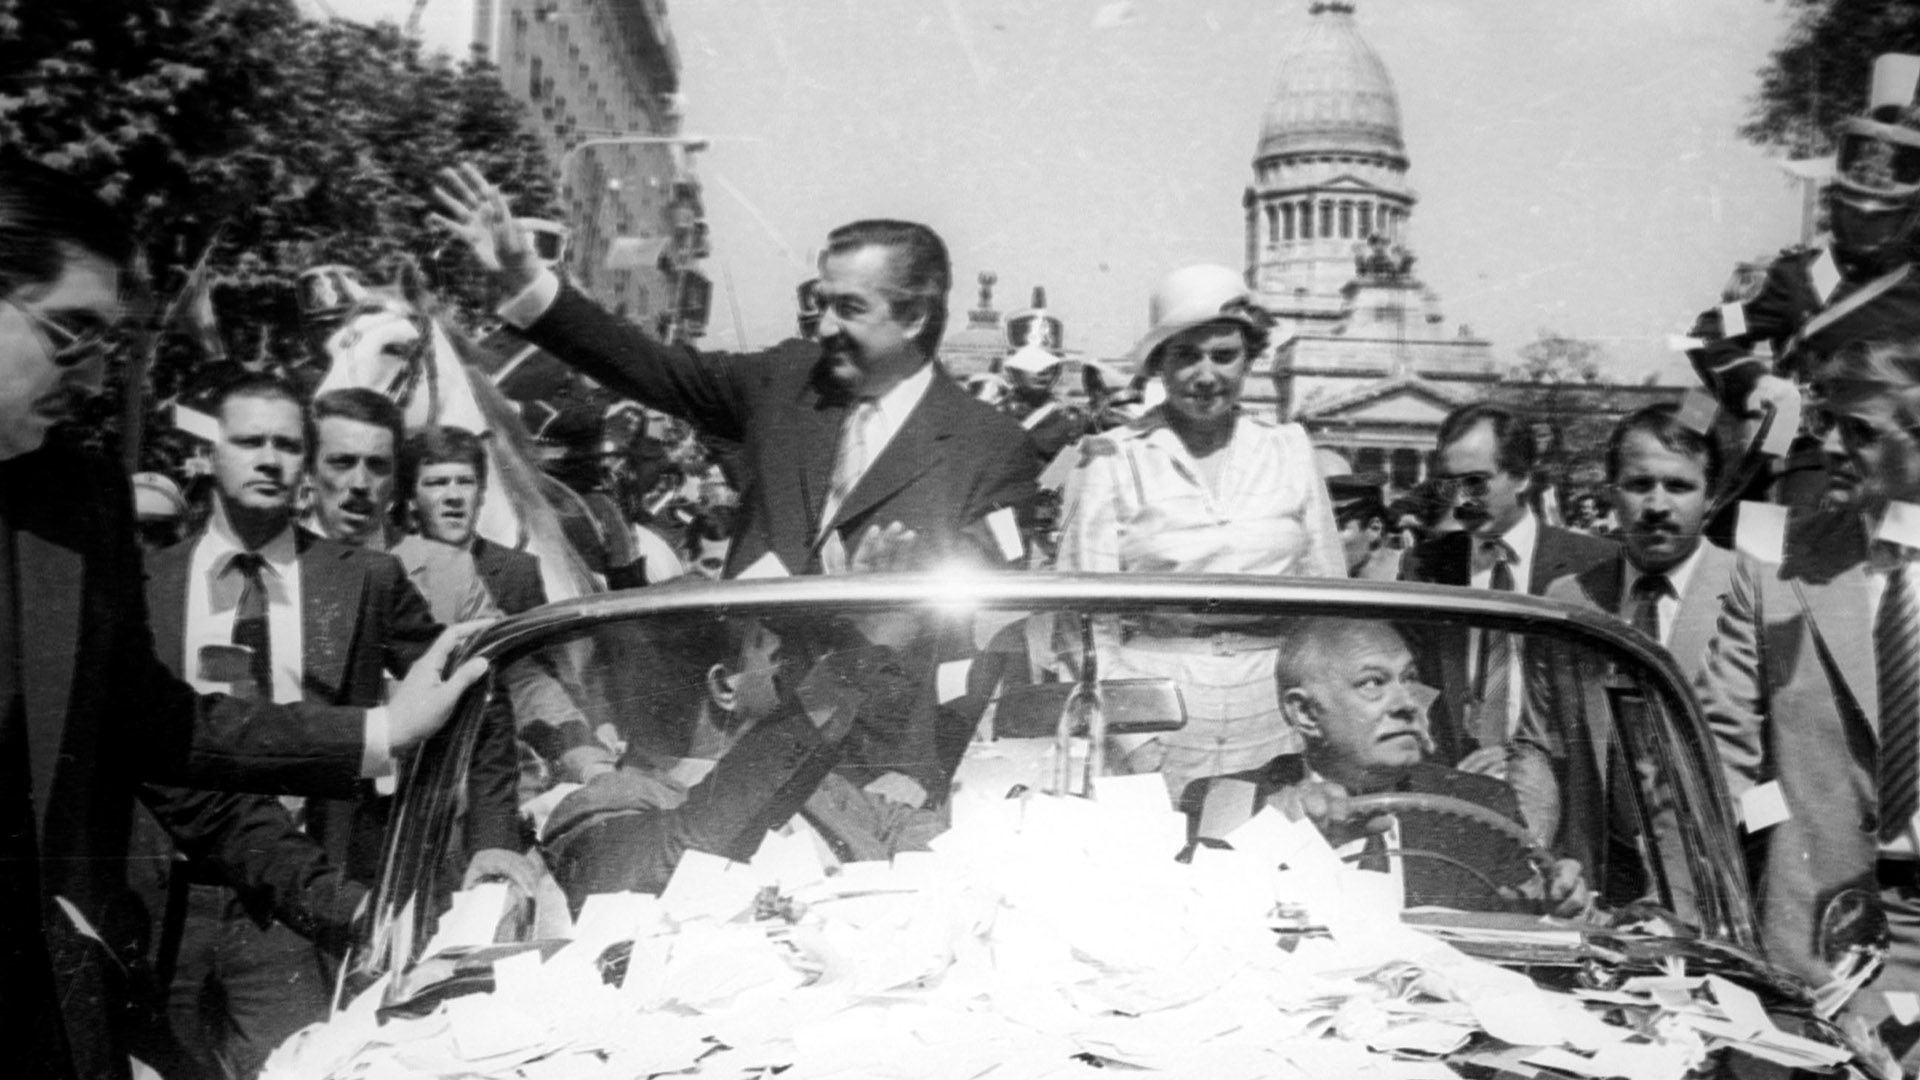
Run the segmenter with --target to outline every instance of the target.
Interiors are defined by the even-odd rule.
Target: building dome
[[[1313,22],[1280,62],[1280,72],[1263,120],[1257,159],[1312,153],[1378,154],[1405,159],[1397,95],[1385,65],[1358,32],[1353,15],[1354,5],[1346,0],[1318,0],[1312,5]]]

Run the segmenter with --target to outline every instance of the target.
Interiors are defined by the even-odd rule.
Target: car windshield
[[[1452,992],[1390,973],[1468,963],[1522,970],[1564,996],[1602,992],[1601,1010],[1648,996],[1660,979],[1718,973],[1804,1011],[1807,992],[1759,960],[1726,795],[1709,764],[1705,729],[1671,663],[1623,628],[1546,602],[1425,586],[1085,575],[1020,575],[957,580],[886,576],[667,587],[551,607],[494,628],[481,647],[494,661],[485,686],[422,752],[405,780],[367,935],[349,961],[344,1000],[374,1001],[384,1017],[435,1017],[434,1008],[495,987],[561,1010],[595,1008],[602,983],[690,1023],[699,1043],[793,1062],[793,1025],[866,1002],[945,1001],[1026,1024],[1186,1008],[1259,971],[1267,997],[1303,994],[1337,1012],[1361,970],[1413,1010],[1447,1009],[1454,1036],[1499,1024],[1458,1004],[1520,988],[1451,970]],[[477,822],[503,799],[517,811],[542,874],[534,890],[470,879]],[[734,1031],[749,1013],[772,1028]]]

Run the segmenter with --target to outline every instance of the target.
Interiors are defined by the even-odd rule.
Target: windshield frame
[[[1424,584],[1243,576],[970,572],[962,574],[882,574],[718,582],[689,581],[556,603],[500,622],[477,634],[460,657],[485,656],[499,666],[548,642],[576,636],[603,624],[680,612],[725,612],[760,615],[830,607],[838,614],[911,605],[951,611],[1072,608],[1093,614],[1128,611],[1147,603],[1179,605],[1210,614],[1230,615],[1286,608],[1288,615],[1321,615],[1426,622],[1465,621],[1487,629],[1552,636],[1644,673],[1638,681],[1657,687],[1663,701],[1650,711],[1670,734],[1653,741],[1675,759],[1660,762],[1666,773],[1682,779],[1690,812],[1679,819],[1691,851],[1702,857],[1698,929],[1702,936],[1760,959],[1763,955],[1739,857],[1737,824],[1703,715],[1675,661],[1661,648],[1612,616],[1544,598]],[[348,982],[363,988],[410,948],[410,928],[399,926],[414,893],[407,880],[423,872],[402,850],[427,851],[411,835],[448,813],[449,785],[429,782],[449,751],[470,754],[481,714],[497,683],[489,677],[465,697],[445,730],[417,754],[396,804],[370,909],[369,928],[348,959]]]

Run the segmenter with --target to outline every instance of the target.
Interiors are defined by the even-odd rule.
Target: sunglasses
[[[55,318],[17,301],[8,301],[19,311],[48,339],[50,345],[49,358],[56,367],[65,368],[77,366],[92,359],[105,350],[111,328],[106,324],[92,323],[76,329]]]
[[[1471,498],[1484,498],[1491,490],[1492,476],[1484,473],[1474,473],[1457,476],[1433,477],[1433,489],[1437,497],[1444,500],[1449,500],[1463,494]]]

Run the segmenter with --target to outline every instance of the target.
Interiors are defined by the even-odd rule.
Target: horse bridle
[[[355,321],[373,312],[389,312],[400,316],[417,330],[417,339],[405,358],[403,368],[386,387],[376,389],[396,404],[403,412],[408,408],[424,377],[428,385],[429,402],[437,403],[439,399],[438,375],[432,364],[424,362],[432,341],[432,321],[423,310],[409,315],[394,305],[386,302],[363,301],[355,303],[340,320],[341,327],[348,327]],[[341,348],[351,348],[357,340],[357,331],[356,336],[341,339]]]

